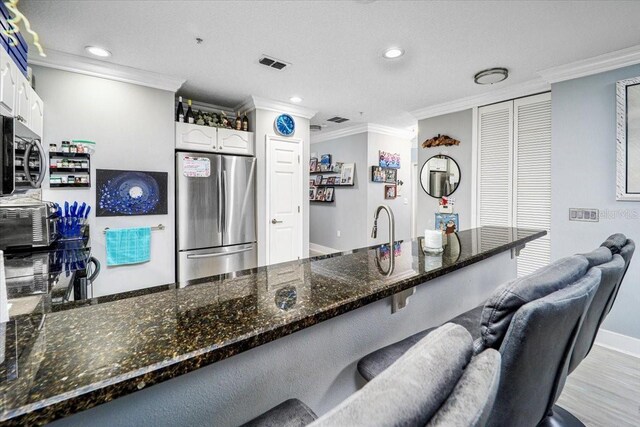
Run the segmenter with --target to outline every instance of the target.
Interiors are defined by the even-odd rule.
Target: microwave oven
[[[1,143],[0,150],[0,196],[6,196],[18,193],[23,193],[30,189],[39,189],[45,175],[47,163],[43,147],[38,136],[26,127],[19,118],[7,116],[0,116]]]

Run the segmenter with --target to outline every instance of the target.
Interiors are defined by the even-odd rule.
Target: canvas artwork
[[[387,168],[400,169],[400,153],[391,153],[383,151],[379,151],[379,166],[383,168]]]
[[[381,183],[385,182],[385,172],[383,168],[379,166],[372,166],[371,169],[371,178],[372,182],[379,183]]]
[[[445,213],[435,213],[435,229],[443,232],[443,234],[450,234],[459,231],[459,218],[457,213],[453,213],[449,214]]]
[[[168,173],[164,172],[153,172],[118,170],[96,169],[96,216],[100,217],[111,216],[156,215],[168,213],[167,191]]]

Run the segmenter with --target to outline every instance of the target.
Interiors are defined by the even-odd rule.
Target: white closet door
[[[514,100],[514,164],[513,225],[521,228],[543,229],[550,233],[551,215],[551,93],[538,95]],[[528,243],[517,259],[517,266],[518,276],[524,276],[545,265],[550,262],[550,234],[546,236]]]
[[[513,217],[511,197],[512,193],[513,123],[513,100],[501,103],[478,108],[478,203],[478,218],[477,225],[482,226],[511,226]]]

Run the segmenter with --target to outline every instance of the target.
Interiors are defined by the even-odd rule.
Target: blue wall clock
[[[275,119],[274,126],[275,130],[279,135],[286,136],[292,136],[295,131],[295,124],[294,120],[290,115],[286,114],[281,114]]]

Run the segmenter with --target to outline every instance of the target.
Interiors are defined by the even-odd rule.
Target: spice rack
[[[86,153],[58,152],[49,152],[49,182],[51,188],[88,188],[91,186],[90,179],[90,154]]]

